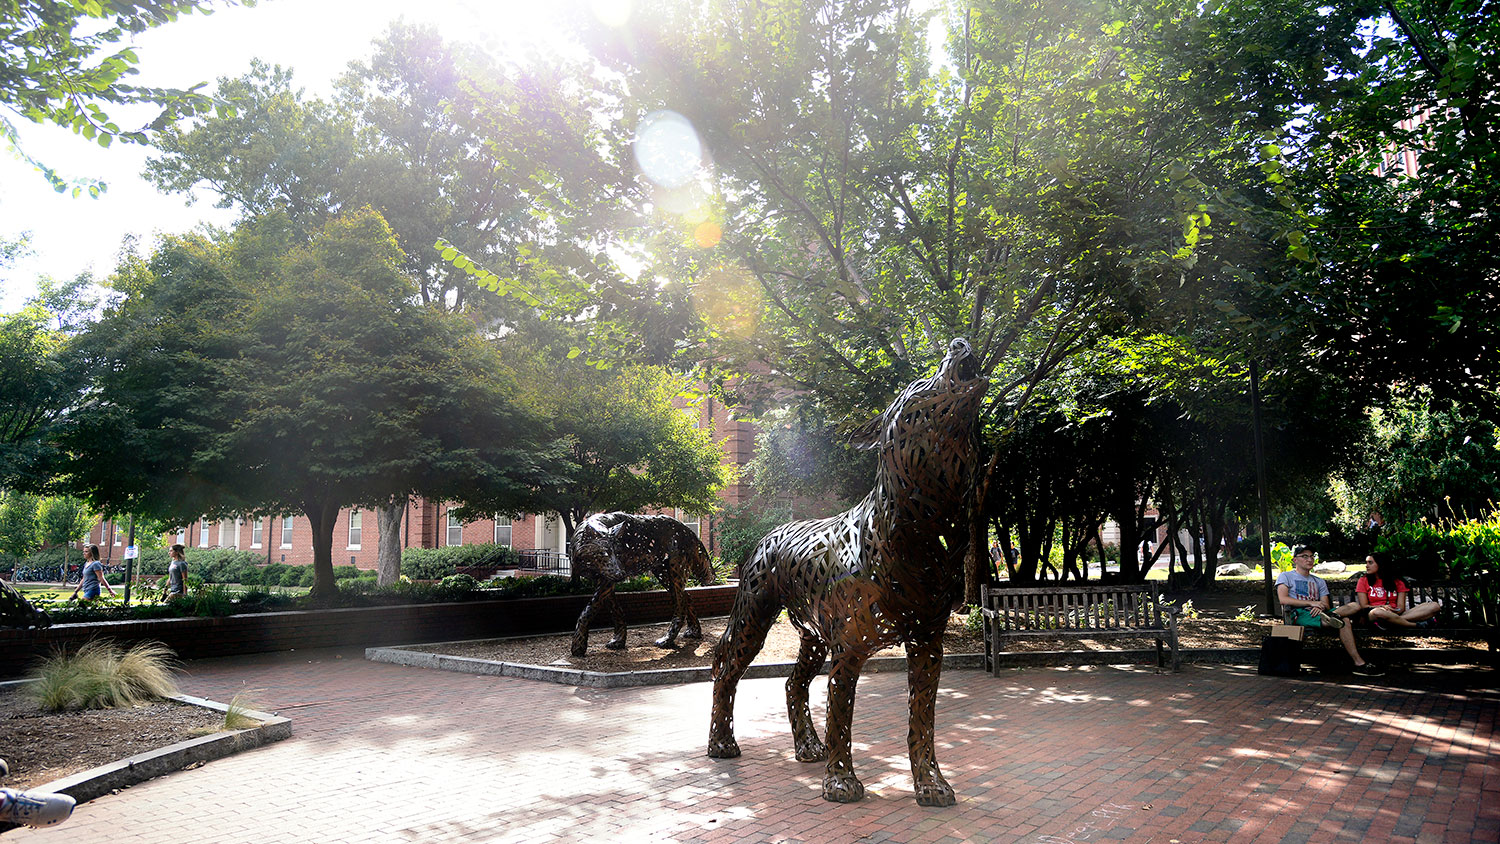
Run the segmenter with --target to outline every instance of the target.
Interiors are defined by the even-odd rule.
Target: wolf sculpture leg
[[[909,695],[909,758],[913,777],[915,797],[920,806],[950,806],[956,803],[955,794],[940,772],[935,756],[934,732],[936,696],[941,672],[942,642],[940,637],[934,641],[923,643],[907,643]]]
[[[819,762],[828,759],[828,748],[819,738],[813,724],[808,704],[810,683],[821,668],[827,653],[827,646],[815,635],[803,631],[797,661],[786,684],[788,714],[794,738],[797,760],[801,762]]]
[[[734,698],[738,683],[750,663],[759,652],[780,608],[778,603],[766,596],[750,597],[742,586],[725,631],[716,649],[713,674],[714,684],[710,732],[707,755],[716,758],[734,758],[741,754],[733,733],[733,718]]]
[[[578,620],[571,642],[571,654],[575,657],[583,657],[587,650],[589,627],[593,617],[606,601],[612,602],[615,584],[609,583],[600,586],[585,607]],[[617,631],[617,636],[623,640],[623,636]]]
[[[866,659],[866,655],[843,651],[834,654],[828,685],[827,741],[828,759],[823,788],[823,799],[833,802],[848,803],[860,801],[864,795],[864,787],[854,773],[852,762],[851,729],[855,691],[860,672]]]
[[[666,635],[655,641],[655,646],[663,648],[675,648],[678,634],[685,622],[688,629],[682,634],[685,639],[702,639],[701,625],[692,608],[691,601],[686,592],[686,575],[681,566],[674,566],[664,580],[673,599],[674,607],[674,614]]]

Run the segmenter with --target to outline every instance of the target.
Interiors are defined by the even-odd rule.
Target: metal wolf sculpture
[[[13,589],[7,584],[0,582],[0,627],[27,628],[45,628],[51,626],[51,619],[45,612],[34,607],[17,591]]]
[[[614,638],[605,645],[612,650],[626,647],[626,623],[615,598],[614,589],[622,580],[649,572],[670,590],[674,606],[674,615],[668,633],[654,643],[660,648],[674,648],[680,628],[686,623],[685,639],[702,638],[701,626],[685,590],[687,576],[692,575],[700,584],[709,585],[716,581],[711,559],[701,540],[691,529],[669,516],[641,516],[617,512],[592,516],[581,525],[575,536],[572,563],[576,574],[592,579],[597,589],[578,619],[571,645],[571,654],[580,657],[586,654],[589,624],[601,606],[608,606],[614,619]]]
[[[799,659],[786,685],[788,712],[799,762],[827,761],[822,797],[835,803],[861,800],[864,788],[854,773],[851,756],[851,723],[856,684],[863,665],[873,652],[899,641],[905,643],[909,668],[909,756],[919,805],[952,806],[956,796],[939,771],[934,748],[934,712],[946,622],[961,585],[961,569],[968,538],[964,501],[975,457],[974,427],[987,384],[968,341],[953,339],[936,375],[910,384],[864,432],[879,453],[875,488],[855,507],[833,518],[784,524],[763,538],[744,566],[732,613],[716,653],[708,756],[731,759],[741,753],[732,731],[735,688],[782,607],[801,635]],[[825,743],[818,738],[808,707],[809,683],[831,652]]]

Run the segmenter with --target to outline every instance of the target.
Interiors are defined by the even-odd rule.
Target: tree
[[[147,165],[146,176],[163,190],[193,195],[200,187],[215,193],[219,207],[238,207],[251,216],[281,210],[308,232],[340,212],[368,205],[378,210],[395,232],[408,273],[418,282],[424,302],[449,310],[479,309],[489,316],[512,316],[494,296],[480,298],[468,274],[444,261],[434,243],[440,238],[486,262],[522,265],[562,218],[575,220],[567,227],[601,230],[611,222],[596,194],[585,193],[611,171],[587,143],[590,113],[556,70],[538,61],[526,66],[501,62],[469,45],[446,42],[431,28],[396,23],[376,42],[371,57],[351,64],[331,102],[308,97],[294,87],[292,70],[255,63],[244,77],[218,80],[218,97],[239,104],[234,114],[211,116],[164,132],[157,145],[162,152]],[[488,135],[478,134],[470,123],[499,89],[521,119]]]
[[[23,492],[12,490],[4,493],[3,502],[0,502],[0,551],[18,557],[26,556],[39,548],[41,543],[37,521],[41,500],[38,496]]]
[[[1495,292],[1500,281],[1500,132],[1500,103],[1492,94],[1500,84],[1500,17],[1492,0],[1399,0],[1333,3],[1230,0],[1209,7],[1193,3],[1159,5],[1156,51],[1207,109],[1235,109],[1248,115],[1264,145],[1255,153],[1273,190],[1258,213],[1274,216],[1284,259],[1265,274],[1244,314],[1255,318],[1257,335],[1297,334],[1320,368],[1380,396],[1394,383],[1429,386],[1439,399],[1456,399],[1495,412],[1500,307]],[[1405,172],[1408,153],[1418,166]]]
[[[53,324],[65,320],[69,302],[79,301],[44,284],[44,293],[16,313],[0,316],[0,485],[37,491],[45,488],[50,479],[51,440],[59,426],[65,422],[67,411],[73,406],[89,374],[76,354],[76,345],[68,333]],[[53,312],[43,306],[44,298],[63,310]],[[74,294],[82,288],[67,286]],[[63,327],[74,330],[77,326],[69,323]]]
[[[731,479],[720,449],[707,428],[699,428],[685,411],[674,406],[672,399],[684,393],[688,385],[682,378],[655,367],[636,366],[602,370],[552,350],[548,343],[517,336],[501,346],[506,365],[521,386],[520,400],[538,420],[545,420],[548,437],[566,441],[570,445],[555,482],[533,486],[525,499],[514,499],[510,508],[480,497],[470,499],[469,512],[559,512],[568,535],[591,513],[606,511],[638,512],[652,508],[676,508],[703,515],[718,508],[717,492]]]
[[[1461,520],[1485,515],[1500,503],[1500,431],[1494,423],[1479,419],[1456,403],[1436,401],[1429,389],[1401,394],[1369,410],[1366,429],[1358,449],[1358,457],[1347,470],[1334,476],[1333,489],[1339,520],[1346,528],[1361,528],[1372,510],[1379,510],[1392,524],[1425,518]]]
[[[38,518],[38,530],[43,543],[64,548],[64,571],[67,565],[72,544],[87,534],[95,521],[95,515],[84,500],[73,496],[63,495],[49,497],[42,501]]]
[[[0,106],[33,122],[52,122],[107,147],[115,140],[142,144],[181,115],[200,113],[224,105],[196,92],[198,88],[180,89],[132,85],[126,79],[135,73],[138,58],[133,48],[117,48],[124,39],[194,12],[209,13],[214,0],[117,0],[110,2],[52,2],[48,0],[15,0],[0,7],[0,42],[7,46],[0,54]],[[0,114],[0,140],[41,171],[60,193],[71,186],[52,169],[26,155],[20,147],[13,123]],[[104,107],[160,106],[158,115],[139,129],[123,130],[112,121]],[[75,196],[84,189],[96,196],[105,186],[94,180],[72,186]],[[254,0],[239,0],[244,5],[252,5]]]
[[[548,447],[530,434],[539,428],[516,409],[493,352],[465,318],[421,305],[389,230],[377,213],[366,209],[333,219],[306,242],[281,214],[246,221],[224,238],[166,238],[149,261],[137,259],[122,267],[114,282],[126,295],[89,334],[103,373],[66,437],[72,480],[102,509],[184,521],[201,515],[304,513],[312,523],[316,596],[335,592],[331,553],[334,520],[342,506],[374,507],[415,494],[458,499],[477,490],[495,504],[547,480]]]

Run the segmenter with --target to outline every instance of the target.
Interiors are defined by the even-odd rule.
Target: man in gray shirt
[[[1385,672],[1366,661],[1357,651],[1351,626],[1330,610],[1329,588],[1325,580],[1311,573],[1315,560],[1315,550],[1308,546],[1297,546],[1294,550],[1294,569],[1280,574],[1276,581],[1278,597],[1283,609],[1290,611],[1291,623],[1307,627],[1325,627],[1337,629],[1341,643],[1354,662],[1354,673],[1366,676],[1377,676]]]

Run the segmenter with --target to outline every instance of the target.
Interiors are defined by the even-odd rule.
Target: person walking
[[[186,573],[185,550],[183,544],[174,544],[170,550],[171,560],[168,567],[167,578],[167,586],[165,596],[168,600],[185,596],[185,577]]]
[[[105,578],[98,545],[90,545],[87,551],[81,578],[70,599],[78,597],[79,592],[83,591],[83,601],[93,601],[99,598],[101,587],[109,592],[110,596],[114,597],[115,593]]]

